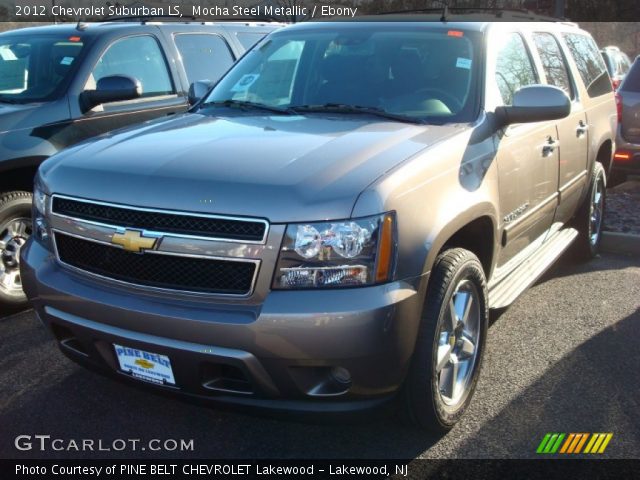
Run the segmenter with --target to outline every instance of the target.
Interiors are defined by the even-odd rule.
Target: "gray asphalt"
[[[605,255],[581,266],[565,259],[493,321],[489,332],[487,352],[476,395],[463,421],[443,438],[399,425],[393,415],[383,415],[353,424],[289,421],[206,408],[130,387],[82,369],[60,354],[51,338],[29,310],[0,320],[0,458],[32,458],[184,457],[244,459],[273,458],[530,458],[546,432],[613,432],[613,438],[603,456],[614,458],[640,458],[640,354],[640,258]],[[14,446],[15,436],[45,434],[66,440],[102,439],[106,446],[114,439],[194,439],[194,452],[95,452],[18,451]]]

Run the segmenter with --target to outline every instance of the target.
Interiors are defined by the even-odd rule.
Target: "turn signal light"
[[[631,154],[630,152],[620,151],[616,151],[614,154],[614,160],[616,160],[627,161],[631,159]]]

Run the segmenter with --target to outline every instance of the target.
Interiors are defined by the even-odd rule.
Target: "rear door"
[[[556,36],[548,32],[533,32],[532,37],[546,83],[562,89],[571,100],[571,112],[568,117],[558,120],[556,126],[558,130],[559,146],[559,172],[557,189],[559,194],[559,203],[555,218],[555,222],[564,223],[569,220],[576,208],[587,179],[588,153],[588,130],[586,114],[581,99],[577,94],[575,84],[559,42]]]

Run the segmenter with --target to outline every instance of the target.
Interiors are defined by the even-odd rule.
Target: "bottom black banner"
[[[502,478],[542,479],[547,480],[558,478],[567,479],[634,478],[640,466],[640,460],[586,460],[582,459],[568,460],[420,460],[289,460],[234,461],[222,460],[145,460],[0,460],[0,478],[29,480],[46,478],[71,479],[126,479],[157,478],[178,479],[229,478],[233,477],[258,479],[275,478],[307,478],[311,479],[340,478],[368,479],[397,478],[419,479],[432,478],[476,480]]]

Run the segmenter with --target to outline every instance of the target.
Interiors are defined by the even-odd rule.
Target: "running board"
[[[491,309],[495,309],[507,307],[523,292],[544,274],[544,273],[554,262],[571,244],[578,235],[578,231],[573,228],[566,228],[556,232],[540,246],[540,248],[497,284],[489,288],[489,305]]]

